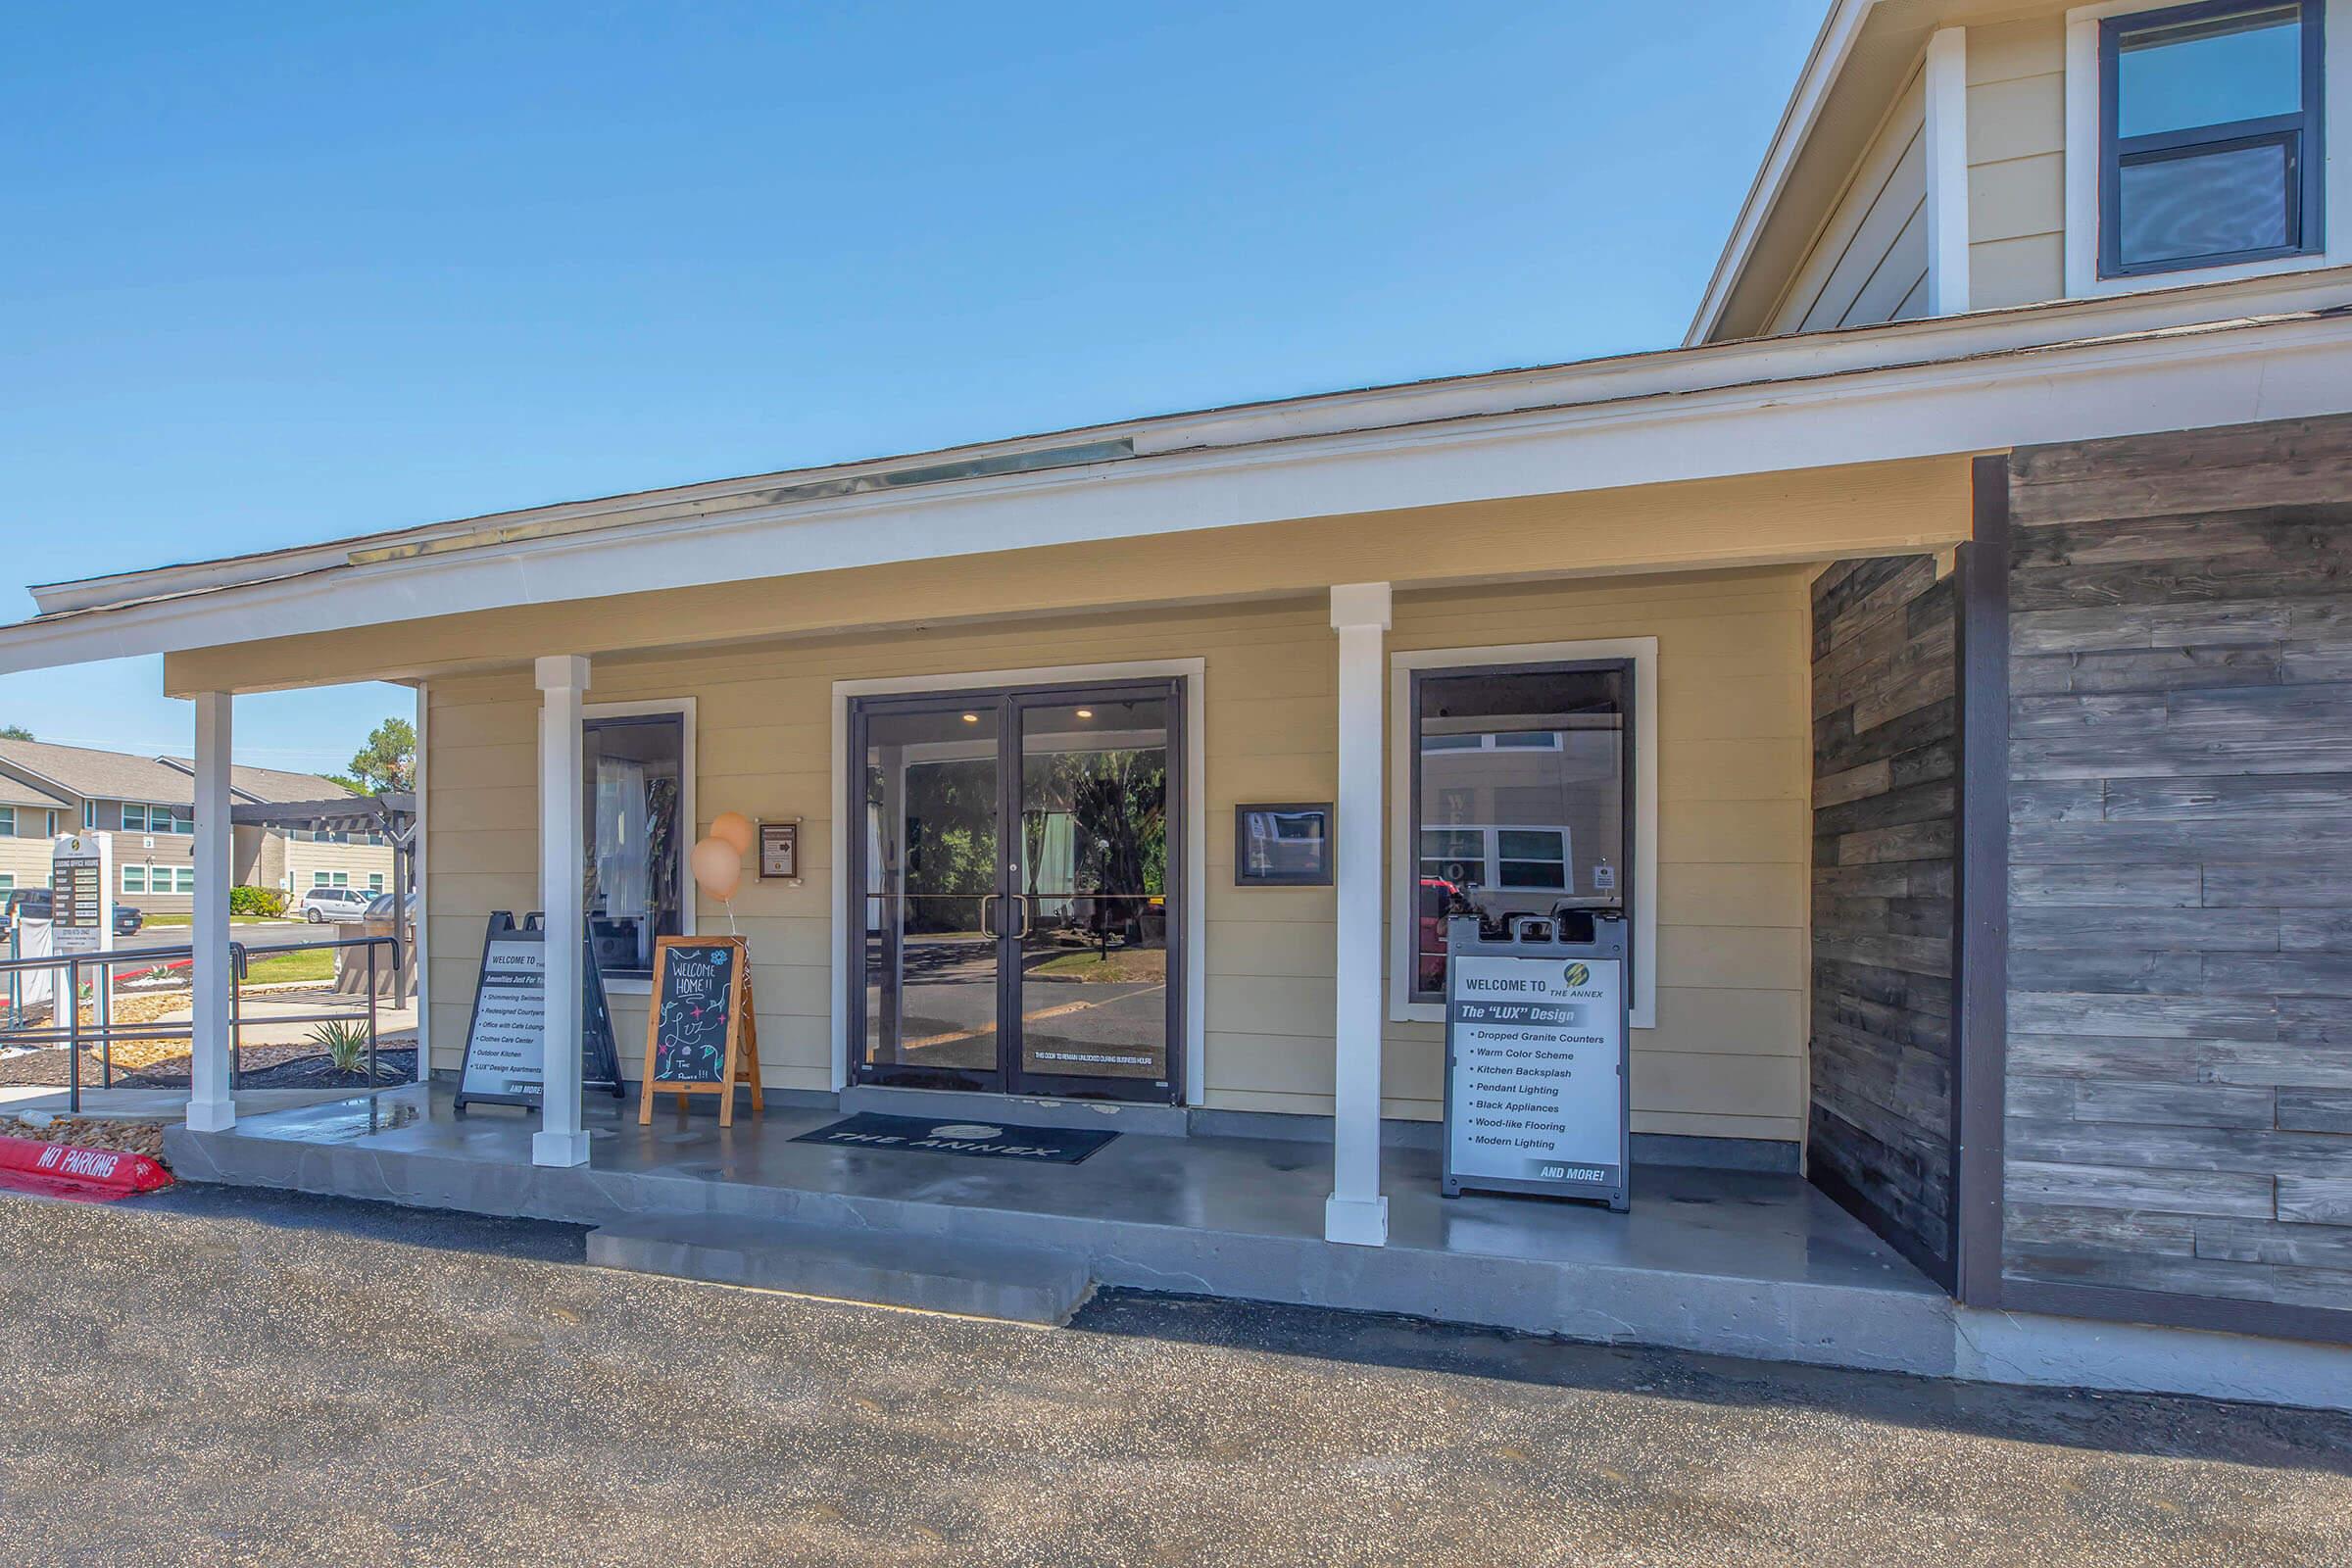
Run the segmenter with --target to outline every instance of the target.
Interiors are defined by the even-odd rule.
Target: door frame
[[[862,855],[862,835],[853,848],[851,792],[850,703],[853,698],[940,695],[1012,688],[1081,687],[1147,679],[1174,679],[1181,683],[1181,721],[1171,747],[1181,755],[1181,772],[1172,782],[1182,873],[1179,920],[1169,934],[1172,964],[1182,970],[1177,1034],[1169,1043],[1176,1103],[1200,1105],[1203,1092],[1205,910],[1206,906],[1205,660],[1192,658],[974,671],[834,681],[829,731],[831,808],[829,878],[831,906],[830,982],[831,1088],[837,1093],[849,1087],[856,1042],[853,1029],[863,999],[851,994],[859,959],[850,944],[862,940],[862,913],[852,908],[853,855]]]

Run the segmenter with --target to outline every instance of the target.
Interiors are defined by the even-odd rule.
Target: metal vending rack
[[[1449,919],[1443,1192],[1449,1199],[1466,1190],[1533,1194],[1603,1202],[1624,1213],[1630,1204],[1629,971],[1627,922],[1615,911],[1560,909],[1549,915],[1513,915],[1501,936],[1487,936],[1475,914]]]

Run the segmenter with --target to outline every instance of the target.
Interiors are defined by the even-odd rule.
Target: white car
[[[327,886],[312,888],[303,895],[297,910],[308,923],[343,923],[361,920],[373,894],[365,889]]]

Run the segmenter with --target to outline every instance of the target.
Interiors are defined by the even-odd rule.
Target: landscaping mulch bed
[[[242,1053],[243,1072],[237,1086],[241,1090],[287,1088],[366,1088],[370,1084],[364,1067],[352,1072],[337,1071],[329,1057],[311,1045],[251,1048]],[[140,1072],[118,1075],[116,1087],[145,1089],[184,1088],[190,1084],[185,1054],[173,1060]],[[415,1078],[416,1054],[413,1045],[379,1050],[375,1085],[405,1083]]]
[[[0,1135],[137,1154],[163,1162],[163,1123],[123,1119],[58,1116],[39,1120],[0,1115]]]

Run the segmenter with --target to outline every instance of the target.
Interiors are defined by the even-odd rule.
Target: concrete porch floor
[[[722,1131],[709,1115],[683,1117],[664,1105],[640,1129],[634,1104],[592,1096],[586,1114],[593,1150],[588,1166],[554,1170],[527,1163],[536,1114],[500,1106],[454,1115],[447,1087],[398,1089],[381,1097],[383,1129],[369,1133],[365,1098],[246,1116],[227,1134],[168,1130],[167,1154],[182,1178],[594,1225],[662,1215],[724,1215],[929,1234],[1077,1251],[1101,1285],[1390,1312],[1604,1342],[1644,1344],[1770,1359],[1938,1374],[1953,1369],[1952,1306],[1937,1287],[1799,1177],[1676,1167],[1638,1167],[1631,1214],[1541,1200],[1438,1196],[1435,1152],[1393,1148],[1383,1159],[1393,1231],[1384,1249],[1332,1245],[1321,1238],[1330,1152],[1320,1144],[1246,1138],[1123,1136],[1080,1165],[1061,1165],[790,1143],[841,1114],[834,1109],[781,1108]]]

